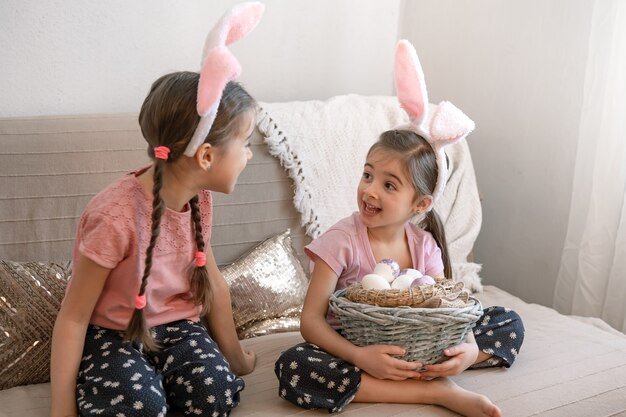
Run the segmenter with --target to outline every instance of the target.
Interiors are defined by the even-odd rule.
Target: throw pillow
[[[49,363],[52,331],[70,273],[70,265],[60,265],[56,263],[24,262],[14,262],[0,261],[0,390],[27,384],[43,383],[49,381]]]
[[[235,325],[240,338],[250,337],[258,334],[251,328],[255,325],[259,325],[259,334],[267,334],[276,331],[294,331],[299,329],[299,317],[308,283],[305,273],[292,247],[290,229],[266,240],[246,254],[221,270],[230,288]],[[275,320],[290,318],[293,320]]]
[[[255,322],[242,330],[239,334],[239,339],[244,339],[277,333],[299,331],[300,323],[300,318],[299,315],[295,317],[285,317],[269,319]]]

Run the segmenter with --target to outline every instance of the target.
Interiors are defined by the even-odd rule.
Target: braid
[[[194,298],[194,302],[198,305],[202,305],[202,315],[208,313],[212,297],[212,290],[210,285],[208,272],[205,265],[194,269],[191,279],[191,290]],[[198,251],[204,253],[205,249],[205,243],[202,234],[202,228],[201,215],[198,203],[198,196],[194,196],[190,201],[191,212],[194,223],[196,245]]]
[[[431,233],[442,253],[442,259],[444,266],[444,276],[448,279],[453,279],[450,257],[448,251],[444,227],[439,217],[434,210],[430,210],[422,221],[420,225],[423,229]]]
[[[145,266],[139,291],[139,296],[144,295],[152,264],[152,257],[156,242],[160,232],[160,223],[162,215],[164,211],[165,205],[160,196],[160,192],[162,185],[162,171],[164,162],[158,160],[154,165],[153,203],[151,221],[152,219],[152,232],[149,244],[146,253]],[[139,309],[135,308],[127,329],[125,339],[132,340],[139,339],[147,350],[154,351],[158,349],[158,345],[152,337],[147,326],[143,309]]]
[[[138,118],[142,134],[148,144],[148,155],[154,162],[154,176],[152,218],[152,233],[145,255],[145,265],[138,297],[143,297],[151,270],[153,253],[159,234],[161,218],[166,207],[160,195],[163,182],[163,174],[169,168],[168,164],[175,163],[182,156],[198,125],[200,118],[196,109],[199,74],[194,72],[175,72],[161,77],[154,82],[142,105]],[[223,90],[215,120],[204,142],[215,147],[224,146],[241,129],[242,117],[248,117],[256,112],[258,103],[238,84],[232,81],[227,83]],[[207,267],[196,267],[189,282],[193,302],[197,305],[201,305],[203,315],[208,311],[212,297]],[[148,350],[157,350],[159,347],[152,337],[146,323],[143,309],[135,308],[127,329],[125,339],[141,341]],[[197,251],[204,254],[206,249],[202,234],[201,216],[197,196],[189,202],[193,218]],[[137,305],[147,301],[140,298]],[[166,149],[168,153],[156,155]]]

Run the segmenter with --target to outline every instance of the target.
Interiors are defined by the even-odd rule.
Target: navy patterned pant
[[[279,380],[279,396],[303,408],[324,408],[331,412],[339,412],[353,399],[360,386],[361,370],[352,364],[329,354],[313,344],[304,342],[297,345],[282,353],[275,365],[275,373]],[[522,344],[524,336],[524,326],[517,312],[501,307],[489,307],[484,310],[473,331],[479,350],[492,355],[490,359],[473,366],[469,369],[488,367],[510,367],[515,360]]]
[[[232,373],[226,360],[206,330],[201,324],[186,320],[182,320],[154,327],[151,331],[162,348],[157,352],[144,352],[139,344],[123,341],[123,333],[91,325],[88,329],[77,382],[77,403],[80,416],[160,416],[165,417],[170,406],[183,411],[186,415],[209,416],[226,416],[239,402],[239,393],[244,387],[244,381]]]

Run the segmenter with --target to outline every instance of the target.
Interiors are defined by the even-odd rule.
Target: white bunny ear
[[[444,191],[448,176],[448,171],[446,157],[443,147],[457,142],[468,135],[475,127],[474,122],[458,108],[448,101],[442,101],[437,107],[432,116],[428,129],[429,134],[426,138],[434,150],[438,169],[438,175],[435,187],[432,194],[434,201],[438,200]]]
[[[431,119],[429,129],[431,140],[431,144],[435,144],[439,147],[454,143],[466,136],[475,128],[474,122],[458,108],[448,101],[442,101],[437,107]]]
[[[254,29],[262,17],[265,7],[261,2],[246,2],[235,6],[224,14],[209,33],[206,38],[201,62],[203,66],[206,57],[213,47],[228,45],[244,37]]]
[[[416,52],[411,43],[406,40],[400,40],[396,46],[395,59],[395,71],[394,71],[397,96],[401,105],[409,115],[412,124],[419,126],[427,119],[428,113],[428,96],[424,79],[424,75]]]
[[[254,29],[262,17],[265,6],[259,2],[248,2],[239,4],[227,11],[209,33],[205,41],[201,63],[201,68],[197,96],[197,111],[201,119],[184,153],[187,156],[193,156],[208,134],[215,118],[223,90],[228,82],[236,79],[240,75],[241,69],[239,62],[226,46],[231,43],[242,38]]]

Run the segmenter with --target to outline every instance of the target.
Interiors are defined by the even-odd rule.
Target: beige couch
[[[76,221],[84,205],[92,195],[114,179],[138,165],[138,160],[145,159],[144,143],[139,133],[135,115],[89,115],[75,116],[0,120],[0,261],[66,261],[70,258]],[[489,369],[468,371],[454,379],[465,388],[485,394],[498,404],[506,416],[609,416],[626,415],[626,336],[611,329],[599,320],[584,320],[559,314],[551,308],[527,303],[495,287],[487,285],[478,295],[485,305],[502,305],[515,309],[523,318],[526,328],[526,337],[517,362],[511,369]],[[269,154],[262,135],[257,130],[253,139],[254,158],[242,175],[234,195],[216,195],[212,245],[218,262],[225,267],[269,237],[291,228],[293,247],[306,268],[302,247],[309,240],[299,223],[300,215],[293,205],[293,183],[276,158]],[[280,399],[277,394],[277,382],[272,366],[281,351],[301,340],[300,334],[287,326],[277,326],[274,333],[242,340],[243,345],[257,351],[258,363],[254,372],[245,377],[246,386],[239,405],[232,416],[277,416],[325,414],[321,411],[304,411]],[[0,331],[14,326],[12,332],[0,332],[0,380],[10,380],[12,370],[8,365],[19,359],[41,361],[49,348],[47,336],[37,333],[37,324],[47,316],[32,317],[20,327],[22,340],[15,339],[15,323],[30,306],[8,305],[6,298],[0,298]],[[49,385],[43,382],[0,391],[0,416],[47,416],[49,403]],[[350,404],[342,414],[365,416],[446,416],[455,414],[436,406],[385,404]],[[10,347],[21,343],[33,346],[31,350],[18,352]],[[30,380],[47,381],[47,375],[30,375]],[[32,332],[23,332],[29,326],[34,326]]]

